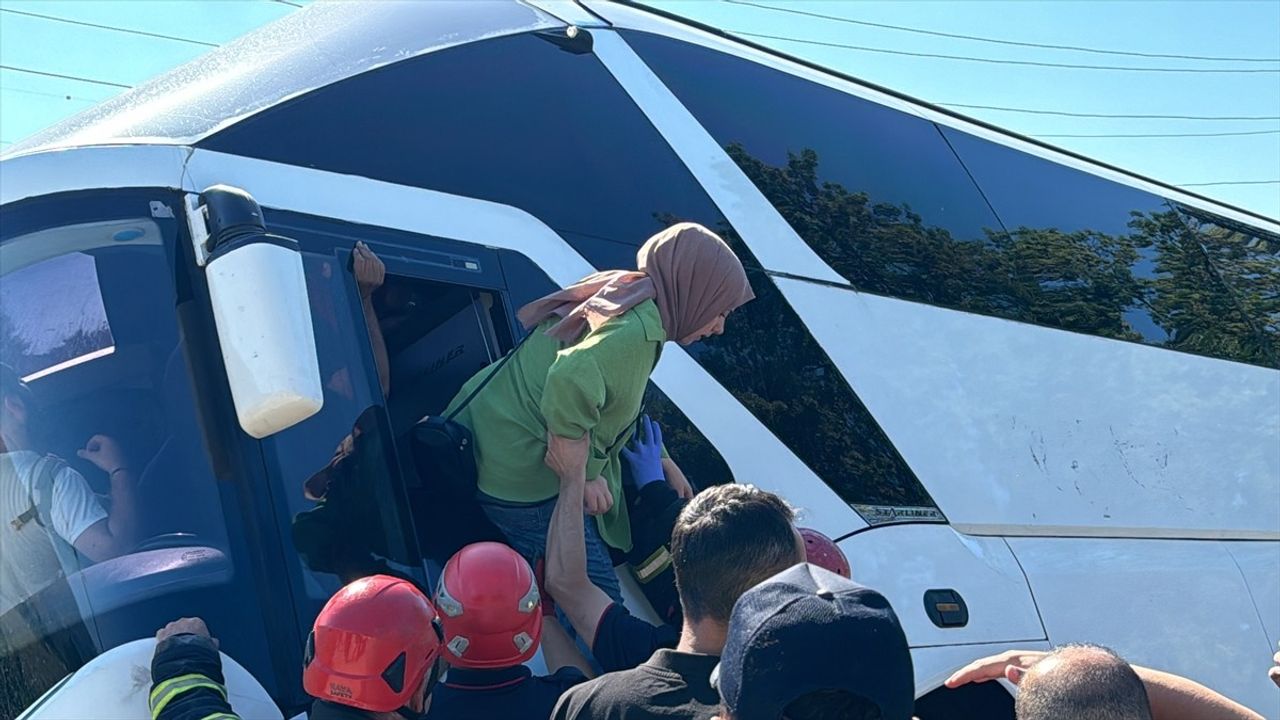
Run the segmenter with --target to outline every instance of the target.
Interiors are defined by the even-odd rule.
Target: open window
[[[423,416],[440,413],[465,381],[512,346],[514,335],[503,273],[497,251],[452,241],[270,210],[266,211],[267,228],[298,240],[301,248],[324,397],[318,414],[263,441],[277,520],[283,532],[292,578],[299,627],[306,630],[325,601],[343,584],[376,572],[401,576],[428,590],[436,568],[485,520],[441,508],[414,468],[407,435]],[[352,265],[356,243],[365,243],[385,265],[385,278],[377,289],[361,288]],[[389,376],[389,393],[384,392],[381,376]]]

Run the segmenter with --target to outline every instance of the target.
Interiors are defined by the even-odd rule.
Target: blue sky
[[[759,38],[767,45],[929,101],[1101,114],[1280,116],[1280,72],[1238,74],[1142,72],[1038,67],[887,54]],[[1280,2],[1273,0],[1233,2],[986,2],[750,0],[758,4],[931,31],[1033,43],[1082,46],[1108,50],[1183,55],[1280,58]],[[197,57],[217,45],[297,9],[277,0],[0,0],[0,65],[132,85]],[[967,109],[962,112],[1027,135],[1257,132],[1265,134],[1170,138],[1049,138],[1054,144],[1175,184],[1280,180],[1280,120],[1238,121],[1084,118]],[[870,27],[716,0],[652,0],[651,4],[725,29],[900,51],[1051,63],[1146,67],[1280,69],[1280,63],[1247,63],[1137,57],[1013,46]],[[0,143],[8,144],[122,91],[118,88],[0,68]],[[1188,189],[1275,217],[1280,217],[1280,183],[1245,185],[1210,185]],[[51,21],[21,14],[33,13],[199,41],[183,42]]]

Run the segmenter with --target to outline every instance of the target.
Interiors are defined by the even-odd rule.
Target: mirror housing
[[[188,199],[188,215],[199,264],[204,265],[216,329],[239,423],[248,435],[262,439],[297,424],[318,412],[323,404],[322,384],[301,255],[297,241],[267,233],[259,204],[244,190],[217,184]]]

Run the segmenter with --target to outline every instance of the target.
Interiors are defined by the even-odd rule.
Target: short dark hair
[[[781,714],[785,720],[882,720],[883,715],[878,705],[860,695],[843,690],[819,690],[804,695],[790,703]]]
[[[693,620],[709,619],[728,624],[734,604],[745,591],[775,574],[805,560],[795,535],[793,510],[778,496],[749,485],[727,484],[708,488],[690,500],[676,520],[671,539],[671,551],[676,583],[684,615]]]
[[[1084,720],[1151,720],[1151,711],[1145,687],[1133,668],[1113,650],[1097,645],[1073,644],[1063,646],[1043,658],[1030,668],[1020,684],[1020,690],[1016,703],[1016,712],[1018,720],[1047,720],[1061,718]]]

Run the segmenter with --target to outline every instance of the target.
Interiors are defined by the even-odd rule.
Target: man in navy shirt
[[[464,547],[449,560],[444,569],[435,598],[444,636],[444,657],[451,667],[444,681],[436,687],[428,717],[455,720],[502,718],[506,720],[546,720],[563,691],[586,680],[582,671],[568,664],[578,652],[557,622],[542,623],[545,612],[533,571],[523,557],[505,544],[481,541]],[[548,667],[560,667],[553,675],[536,676],[523,664],[535,655],[541,643]]]

